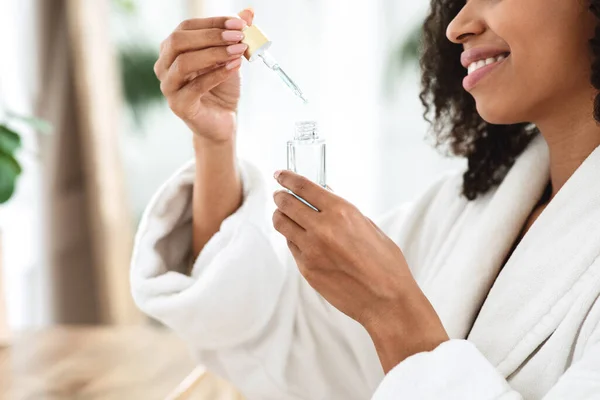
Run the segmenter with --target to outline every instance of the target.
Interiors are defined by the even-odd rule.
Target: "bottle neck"
[[[296,123],[294,138],[296,140],[312,140],[319,139],[319,135],[317,127],[317,123],[313,121],[303,121]]]

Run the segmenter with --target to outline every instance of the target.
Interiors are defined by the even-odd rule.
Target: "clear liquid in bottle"
[[[325,139],[319,137],[316,122],[312,121],[297,122],[294,139],[287,142],[287,169],[305,177],[323,187],[326,188],[326,144]],[[303,199],[291,192],[295,196],[313,209],[318,210]]]

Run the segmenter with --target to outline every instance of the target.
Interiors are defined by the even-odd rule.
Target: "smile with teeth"
[[[508,53],[507,53],[494,57],[488,58],[484,60],[475,61],[468,66],[468,73],[469,75],[478,70],[486,66],[502,61],[508,57]]]

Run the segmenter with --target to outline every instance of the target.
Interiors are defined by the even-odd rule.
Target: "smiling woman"
[[[165,185],[149,206],[140,225],[132,265],[132,290],[138,306],[188,339],[200,360],[230,380],[250,399],[372,399],[581,400],[600,394],[600,221],[600,111],[597,106],[598,86],[597,2],[550,0],[433,0],[424,31],[422,98],[439,144],[468,160],[468,168],[446,174],[413,202],[397,206],[374,223],[349,201],[291,171],[279,171],[273,176],[279,184],[315,206],[313,210],[285,190],[269,197],[267,180],[254,163],[235,156],[236,113],[240,92],[237,58],[242,57],[227,31],[241,31],[254,20],[254,12],[245,9],[238,17],[186,20],[164,45],[157,71],[172,108],[193,130],[196,158]]]
[[[438,143],[449,146],[453,154],[468,159],[469,168],[464,177],[464,193],[471,200],[499,183],[519,154],[539,131],[531,123],[537,124],[539,128],[545,118],[566,103],[589,114],[595,109],[588,101],[600,87],[600,64],[593,61],[600,57],[600,37],[594,37],[594,30],[598,23],[597,14],[600,10],[598,0],[582,1],[530,1],[525,3],[512,0],[493,2],[473,0],[466,5],[464,0],[441,0],[432,2],[431,12],[425,23],[423,43],[424,51],[421,61],[423,72],[423,90],[421,98],[434,123]],[[511,54],[500,67],[476,88],[478,82],[496,68],[487,68],[481,71],[466,71],[470,63],[505,54]],[[596,118],[600,118],[600,108],[596,107]],[[483,66],[479,62],[472,69]],[[463,78],[466,91],[462,90]],[[593,62],[592,81],[590,71]]]

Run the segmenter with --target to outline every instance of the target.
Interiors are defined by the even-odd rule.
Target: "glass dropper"
[[[276,73],[289,88],[293,91],[295,95],[302,99],[305,104],[309,102],[299,87],[281,67],[272,56],[269,51],[265,51],[258,55],[263,60],[264,64]]]
[[[244,56],[251,62],[255,61],[257,58],[261,58],[266,66],[277,74],[286,85],[289,88],[306,104],[308,101],[299,87],[281,67],[268,50],[272,43],[260,29],[255,24],[244,28],[243,32],[245,36],[242,42],[248,45],[248,48]]]

